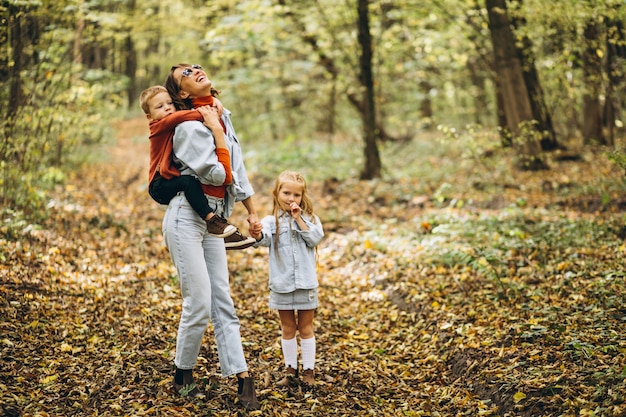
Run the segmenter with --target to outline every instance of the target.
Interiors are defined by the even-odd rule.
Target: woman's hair
[[[179,63],[179,64],[172,66],[170,72],[167,77],[165,81],[164,86],[167,90],[170,95],[177,110],[188,110],[193,109],[192,98],[182,99],[180,96],[181,89],[179,84],[174,77],[174,71],[179,68],[192,68],[191,64]],[[218,90],[212,87],[211,90],[211,96],[217,97],[219,94]]]
[[[139,99],[140,103],[140,107],[141,107],[145,114],[150,114],[149,102],[157,95],[164,92],[168,93],[167,89],[160,85],[157,85],[146,88],[141,94]]]

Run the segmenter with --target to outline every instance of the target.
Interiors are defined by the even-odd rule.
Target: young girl
[[[256,246],[269,246],[270,269],[269,284],[270,291],[269,308],[278,309],[282,331],[282,349],[286,368],[284,378],[276,385],[287,386],[295,384],[298,374],[296,331],[299,331],[302,357],[302,381],[309,386],[315,384],[314,373],[316,346],[313,324],[314,309],[318,307],[318,282],[316,274],[316,254],[315,249],[325,235],[320,220],[313,212],[313,208],[304,178],[298,172],[284,171],[277,178],[272,192],[273,198],[273,214],[262,219],[262,232],[250,232],[257,241]]]

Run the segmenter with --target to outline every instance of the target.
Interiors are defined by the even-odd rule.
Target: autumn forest
[[[0,416],[383,416],[616,417],[626,415],[626,218],[626,26],[626,7],[622,0],[397,0],[268,0],[0,1],[0,324]],[[180,280],[161,233],[165,209],[148,196],[149,124],[139,105],[139,95],[147,86],[163,84],[173,64],[200,64],[211,79],[225,108],[231,111],[260,217],[271,214],[274,178],[285,169],[303,173],[326,235],[316,249],[320,303],[314,321],[317,344],[315,384],[277,385],[284,368],[279,315],[268,303],[269,251],[263,247],[226,252],[232,297],[240,323],[245,356],[256,386],[260,409],[246,411],[238,398],[236,377],[222,377],[212,323],[206,330],[194,373],[205,398],[194,398],[172,387],[178,326],[182,308]],[[245,208],[239,203],[229,221],[248,234]]]

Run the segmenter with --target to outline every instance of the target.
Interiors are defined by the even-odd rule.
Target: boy
[[[213,133],[215,140],[223,142],[223,133],[216,110],[208,107],[191,110],[176,111],[170,96],[165,88],[161,86],[152,86],[143,91],[140,96],[140,105],[150,123],[150,157],[149,180],[149,194],[157,202],[161,204],[167,204],[178,192],[183,191],[192,208],[206,221],[208,234],[221,238],[229,237],[229,249],[242,249],[249,246],[249,238],[244,237],[235,226],[228,223],[223,217],[214,214],[205,197],[198,179],[189,175],[181,175],[178,169],[171,162],[172,146],[172,139],[175,127],[182,122],[192,120],[202,121]],[[222,146],[217,149],[219,161],[226,165],[229,172],[230,162],[228,152],[218,152],[226,146]]]

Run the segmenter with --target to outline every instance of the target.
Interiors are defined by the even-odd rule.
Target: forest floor
[[[502,181],[498,192],[478,182],[464,195],[412,194],[420,179],[396,181],[311,181],[311,188],[327,234],[319,249],[320,307],[316,313],[317,381],[313,389],[280,389],[274,384],[281,376],[282,362],[278,316],[267,307],[267,253],[265,248],[228,252],[233,297],[240,318],[244,348],[263,409],[246,414],[237,404],[235,378],[221,378],[211,328],[207,331],[196,373],[207,400],[189,400],[173,393],[171,385],[177,323],[181,306],[176,276],[160,232],[163,210],[146,195],[147,143],[129,139],[146,135],[145,119],[121,121],[116,127],[121,136],[106,160],[76,173],[50,200],[48,220],[38,225],[0,225],[0,414],[7,416],[329,416],[626,416],[626,286],[624,282],[624,198],[613,188],[598,193],[598,179],[624,175],[599,154],[587,154],[582,160],[564,162],[547,172],[514,174],[514,181]],[[250,171],[260,215],[269,214],[271,179]],[[241,206],[231,219],[245,231]],[[590,193],[569,193],[587,187]]]

